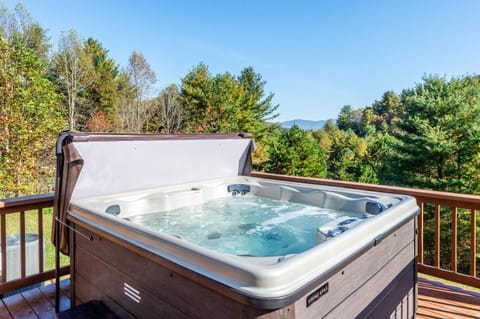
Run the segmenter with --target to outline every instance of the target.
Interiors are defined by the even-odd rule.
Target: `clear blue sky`
[[[213,74],[228,72],[238,74],[245,66],[251,66],[267,80],[266,90],[275,93],[274,102],[279,104],[280,120],[300,118],[313,120],[336,118],[342,105],[350,104],[355,108],[369,105],[387,90],[398,92],[419,83],[425,74],[436,74],[448,77],[480,73],[480,0],[428,0],[344,1],[340,0],[306,1],[217,1],[67,0],[21,0],[34,18],[44,27],[55,45],[61,31],[76,29],[82,38],[92,37],[99,40],[118,64],[125,66],[133,49],[144,54],[157,76],[159,90],[171,83],[176,83],[201,61],[207,64]],[[5,1],[11,10],[17,1]]]

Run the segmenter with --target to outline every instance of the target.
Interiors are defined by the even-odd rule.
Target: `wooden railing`
[[[296,177],[283,175],[253,172],[252,176],[297,182],[304,182],[314,184],[384,192],[408,195],[415,197],[420,209],[418,220],[418,270],[423,273],[480,288],[480,279],[477,270],[477,214],[480,209],[480,196],[457,194],[369,184],[347,182],[313,178]],[[42,244],[39,245],[38,251],[39,273],[26,276],[25,211],[36,211],[38,226],[38,239],[40,243],[51,238],[44,238],[44,210],[53,206],[53,194],[41,195],[0,200],[0,228],[1,254],[1,267],[0,294],[22,288],[54,278],[54,270],[45,270],[43,265],[45,257]],[[7,247],[6,216],[14,213],[18,214],[20,229],[21,278],[7,281]],[[457,268],[457,252],[458,218],[459,210],[468,210],[470,223],[470,244],[470,251],[469,274],[464,274],[459,272]],[[451,220],[451,269],[442,268],[441,251],[441,217],[447,207],[450,212]],[[428,265],[425,261],[425,217],[428,210],[433,210],[434,215],[433,248],[433,263]],[[69,274],[69,266],[65,266],[61,268],[61,275]]]
[[[0,200],[0,218],[1,266],[0,295],[19,289],[55,278],[55,269],[44,269],[45,254],[44,251],[44,242],[50,240],[50,238],[45,238],[44,225],[44,218],[45,210],[53,207],[53,194],[47,194],[43,195],[39,195],[22,197]],[[8,267],[7,258],[8,254],[7,227],[7,223],[14,223],[19,225],[17,235],[20,240],[19,247],[14,247],[20,250],[20,278],[13,279],[7,278]],[[26,254],[27,250],[26,235],[26,213],[31,219],[32,215],[36,215],[36,219],[33,223],[36,227],[35,231],[38,236],[38,273],[31,274],[27,274],[27,258]],[[61,267],[60,274],[65,275],[69,273],[69,266]],[[17,216],[14,215],[18,215],[18,220],[14,220]]]
[[[296,182],[304,182],[314,184],[349,188],[372,191],[409,195],[416,198],[420,211],[418,218],[418,271],[427,274],[475,287],[480,288],[480,280],[477,269],[477,239],[478,235],[477,228],[477,215],[480,210],[480,196],[422,190],[407,188],[378,185],[312,178],[297,177],[256,172],[252,172],[252,176]],[[467,241],[469,245],[469,254],[468,273],[464,274],[457,269],[458,259],[457,253],[459,248],[457,239],[459,230],[458,219],[461,210],[463,215],[467,214],[469,222],[469,234]],[[450,244],[447,245],[451,252],[450,256],[446,257],[442,250],[441,234],[442,230],[446,233],[450,232]],[[433,243],[426,243],[426,230],[433,231]],[[434,215],[434,221],[428,220],[433,229],[425,228],[426,216]],[[425,246],[432,246],[432,253],[426,253]],[[442,218],[448,216],[452,217],[443,223],[442,229]],[[442,257],[448,259],[448,263],[443,263]],[[442,264],[449,264],[451,268],[447,269]],[[427,264],[426,257],[432,261]],[[445,224],[450,227],[445,230]]]

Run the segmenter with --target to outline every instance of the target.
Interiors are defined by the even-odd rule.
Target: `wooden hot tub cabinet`
[[[69,220],[75,231],[70,231],[71,246],[72,304],[79,304],[95,299],[100,300],[120,318],[260,318],[268,319],[286,318],[414,318],[416,303],[416,257],[415,253],[416,241],[416,219],[412,219],[359,257],[330,274],[327,278],[319,278],[291,296],[284,298],[277,309],[265,309],[261,307],[262,301],[253,300],[225,286],[177,265],[165,259],[119,239],[110,231],[105,231],[70,216]]]

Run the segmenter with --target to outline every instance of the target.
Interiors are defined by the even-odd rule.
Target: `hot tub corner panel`
[[[295,318],[389,318],[414,318],[416,303],[416,286],[415,221],[411,220],[386,238],[380,243],[308,292],[295,303]]]

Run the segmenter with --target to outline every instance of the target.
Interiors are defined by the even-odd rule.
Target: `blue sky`
[[[101,42],[115,61],[125,67],[132,50],[142,52],[157,75],[159,90],[171,83],[176,83],[200,62],[206,63],[213,74],[228,72],[238,75],[244,67],[251,66],[267,81],[266,90],[275,94],[274,102],[279,104],[280,121],[298,118],[317,120],[336,118],[342,106],[348,104],[355,108],[369,105],[389,89],[398,93],[419,83],[424,75],[435,74],[447,77],[478,74],[480,69],[480,0],[422,0],[348,1],[344,0],[302,1],[219,1],[65,0],[27,0],[22,2],[35,19],[46,29],[54,44],[63,30],[75,29],[82,38],[92,37]],[[17,1],[6,1],[7,6],[12,9]]]

